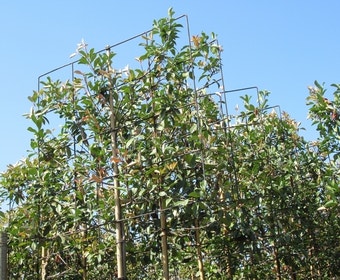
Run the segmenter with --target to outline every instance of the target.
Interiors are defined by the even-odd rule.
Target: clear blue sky
[[[224,74],[227,89],[254,86],[271,91],[270,104],[279,106],[308,129],[304,133],[308,139],[316,137],[307,120],[306,98],[308,93],[307,86],[312,85],[315,79],[328,85],[332,83],[340,83],[340,27],[339,19],[340,1],[336,0],[323,1],[317,0],[300,1],[296,0],[274,1],[270,0],[246,1],[217,0],[213,1],[169,1],[144,0],[140,1],[89,0],[27,1],[12,0],[0,2],[0,59],[1,63],[0,72],[2,106],[0,116],[1,120],[0,155],[0,171],[5,170],[7,164],[14,163],[26,156],[31,135],[27,130],[29,123],[22,115],[29,111],[31,105],[27,98],[37,87],[38,76],[54,68],[71,61],[69,56],[83,37],[90,47],[101,49],[107,45],[116,43],[151,28],[153,20],[167,16],[168,7],[173,7],[177,15],[189,15],[191,34],[197,34],[202,31],[216,33],[224,50],[223,56]]]

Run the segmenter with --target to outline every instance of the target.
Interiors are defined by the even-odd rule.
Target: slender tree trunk
[[[195,221],[195,233],[197,250],[198,264],[200,279],[201,280],[205,280],[204,268],[202,254],[200,238],[200,231],[199,226],[200,226],[198,218],[196,218]]]
[[[160,201],[160,213],[161,233],[161,238],[162,258],[163,276],[163,280],[168,280],[170,279],[169,270],[168,249],[167,238],[167,233],[166,214],[164,210],[165,208],[165,201],[161,196]]]
[[[81,258],[82,276],[82,280],[87,280],[87,261],[84,248],[83,246]],[[87,226],[86,224],[82,224],[82,234],[83,244],[86,244],[87,240]]]
[[[233,275],[232,262],[229,245],[227,242],[227,246],[224,250],[224,251],[226,255],[226,262],[225,267],[226,271],[226,275],[228,279],[232,279]],[[216,190],[217,188],[220,203],[223,205],[225,204],[225,192],[223,188],[223,179],[222,181],[223,175],[222,177],[219,173],[217,177],[217,181]],[[227,240],[228,238],[228,229],[226,224],[222,222],[221,227],[221,232],[223,237]],[[222,216],[225,220],[228,209],[223,206],[221,208],[222,214]],[[229,178],[230,182],[233,179]]]
[[[114,184],[115,188],[114,192],[115,200],[115,209],[116,231],[116,240],[117,244],[116,247],[118,275],[118,279],[126,279],[126,254],[125,249],[124,230],[124,226],[122,220],[121,222],[122,217],[121,210],[121,205],[119,189],[119,184],[117,184],[118,180],[119,179],[115,179],[115,183]]]
[[[48,255],[47,250],[44,245],[43,247],[42,245],[41,250],[41,280],[45,280],[47,275],[46,270],[46,269],[48,262]]]
[[[316,240],[315,235],[313,229],[310,228],[308,229],[310,241],[310,249],[309,247],[308,252],[310,263],[310,276],[312,280],[315,279],[316,279],[320,276],[319,271],[317,271],[313,264],[313,260],[316,252],[316,246],[315,248]]]
[[[7,233],[5,232],[0,232],[0,279],[4,279],[4,280],[8,279],[8,240]]]
[[[116,248],[117,270],[117,275],[119,280],[127,279],[126,276],[126,255],[124,233],[124,225],[122,219],[122,209],[120,195],[120,190],[119,173],[118,162],[114,159],[118,159],[118,142],[117,127],[116,123],[117,121],[115,112],[114,107],[114,101],[113,90],[115,84],[111,83],[109,91],[110,120],[112,152],[113,161],[114,191],[115,210],[116,232]],[[112,65],[108,65],[109,73]],[[111,50],[107,49],[108,57]]]
[[[280,261],[278,255],[278,251],[276,246],[274,243],[274,263],[276,274],[276,278],[277,280],[281,280],[281,266]]]
[[[79,261],[81,269],[81,279],[83,280],[87,280],[87,263],[86,259],[85,250],[84,248],[87,241],[87,226],[86,221],[84,217],[82,217],[80,221],[75,223],[75,230],[79,230],[82,242],[81,247],[81,254],[79,257]],[[75,172],[74,174],[75,190],[82,194],[83,197],[85,194],[84,186],[80,182],[77,186],[77,173]],[[82,199],[77,198],[77,196],[75,196],[75,210],[79,207],[84,207],[84,200]]]
[[[122,216],[122,211],[120,195],[119,173],[118,164],[117,162],[113,161],[114,183],[114,192],[115,210],[116,232],[116,253],[117,261],[118,279],[126,279],[126,254],[125,249],[124,230],[124,226],[122,220],[121,222]],[[118,158],[117,151],[118,147],[117,142],[116,122],[115,117],[113,114],[113,98],[110,90],[110,97],[111,119],[111,127],[112,133],[111,131],[112,149],[112,155],[114,159]]]

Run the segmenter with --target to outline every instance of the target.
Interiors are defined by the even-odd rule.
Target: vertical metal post
[[[7,253],[8,249],[7,244],[7,235],[5,232],[1,232],[0,235],[0,280],[7,280]]]

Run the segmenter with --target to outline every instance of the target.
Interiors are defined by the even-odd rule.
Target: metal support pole
[[[0,280],[7,280],[7,253],[8,249],[7,244],[7,233],[3,232],[1,232],[0,235]]]

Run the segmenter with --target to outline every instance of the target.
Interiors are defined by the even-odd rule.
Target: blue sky
[[[73,0],[43,1],[31,0],[24,4],[20,0],[1,1],[0,8],[0,59],[1,63],[0,72],[2,107],[0,111],[0,171],[5,170],[7,164],[15,163],[27,154],[31,135],[26,129],[30,124],[22,115],[30,110],[31,105],[27,98],[37,87],[38,76],[46,72],[71,61],[69,57],[83,37],[90,47],[98,50],[150,29],[154,20],[167,16],[168,7],[172,7],[178,16],[184,14],[189,16],[191,34],[195,35],[203,31],[207,33],[213,32],[218,35],[219,42],[223,47],[223,67],[226,89],[254,86],[271,91],[270,105],[278,105],[308,129],[303,134],[309,139],[315,138],[316,134],[306,119],[307,113],[306,98],[308,94],[307,86],[312,85],[315,79],[329,87],[330,83],[340,83],[339,71],[340,67],[340,30],[338,13],[340,9],[340,1],[335,0],[323,1],[310,0],[306,1],[289,0],[273,1],[268,0],[248,1],[241,0],[189,1],[146,0],[140,1],[116,1],[112,0],[82,1]],[[129,55],[129,49],[124,49],[125,55]]]

